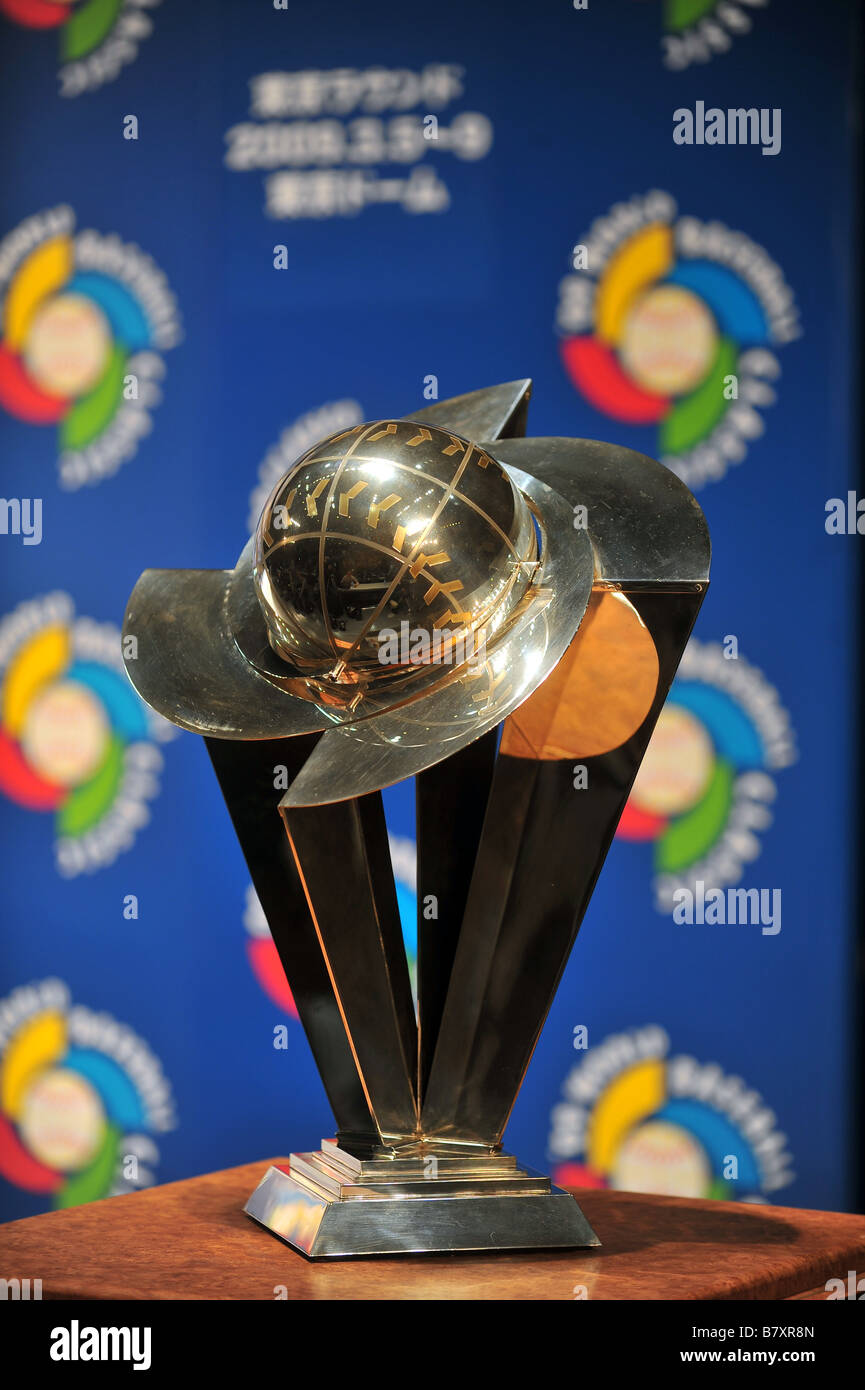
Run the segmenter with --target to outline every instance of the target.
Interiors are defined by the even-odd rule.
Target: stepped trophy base
[[[338,1146],[337,1140],[324,1140],[320,1152],[291,1155],[288,1167],[271,1166],[247,1202],[245,1213],[310,1259],[358,1256],[589,1247],[600,1244],[573,1196],[552,1185],[549,1178],[518,1165],[512,1155],[457,1152],[403,1156],[391,1150],[369,1151],[369,1157],[357,1156]]]

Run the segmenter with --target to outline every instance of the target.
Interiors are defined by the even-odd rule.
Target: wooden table
[[[600,1191],[581,1191],[577,1197],[604,1244],[600,1250],[502,1255],[452,1255],[310,1263],[242,1214],[242,1206],[269,1164],[287,1160],[273,1159],[0,1226],[0,1278],[42,1278],[43,1299],[234,1300],[310,1299],[315,1300],[574,1300],[779,1299],[825,1297],[824,1282],[854,1269],[865,1274],[865,1218],[837,1213]]]

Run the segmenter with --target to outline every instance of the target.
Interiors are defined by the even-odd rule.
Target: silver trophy
[[[277,484],[234,570],[146,570],[130,597],[123,631],[138,640],[126,670],[143,699],[168,719],[203,736],[336,1119],[336,1137],[267,1171],[244,1209],[262,1225],[310,1257],[596,1245],[598,1241],[574,1198],[503,1150],[503,1132],[614,832],[708,585],[709,542],[702,511],[681,481],[654,460],[604,443],[523,436],[531,382],[517,381],[445,401],[404,419],[373,421],[330,437],[303,455]],[[415,1007],[400,924],[380,790],[410,776],[416,779],[418,858],[418,957]]]

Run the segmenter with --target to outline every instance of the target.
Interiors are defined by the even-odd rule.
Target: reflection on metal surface
[[[645,720],[654,699],[658,680],[658,658],[651,636],[634,607],[621,591],[595,588],[582,626],[561,662],[534,694],[505,722],[500,751],[511,756],[550,759],[583,758],[611,751],[631,737]]]
[[[327,731],[286,793],[283,806],[313,805],[347,796],[358,796],[421,772],[498,725],[540,685],[566,651],[586,611],[592,585],[592,549],[586,532],[573,528],[571,509],[560,495],[533,479],[521,477],[521,488],[543,518],[542,587],[536,591],[534,606],[517,609],[500,643],[488,643],[484,660],[446,673],[421,701],[381,712],[377,717]]]
[[[488,454],[455,434],[412,423],[379,421],[327,439],[303,456],[276,486],[264,508],[256,535],[253,577],[273,649],[289,663],[306,673],[307,697],[361,711],[362,701],[385,682],[410,692],[441,674],[426,662],[411,663],[408,652],[389,666],[382,665],[382,633],[406,628],[438,636],[443,660],[459,638],[472,647],[482,629],[492,637],[526,596],[536,569],[537,547],[530,509],[503,469]]]
[[[260,1223],[309,1257],[597,1245],[574,1199],[502,1151],[503,1131],[618,821],[708,585],[709,542],[701,511],[682,483],[652,459],[592,441],[521,439],[531,384],[523,380],[438,403],[408,420],[384,420],[356,427],[309,450],[276,486],[234,570],[144,572],[130,599],[125,630],[138,644],[126,667],[141,696],[175,723],[203,734],[337,1121],[337,1138],[266,1173],[245,1209]],[[419,912],[418,1014],[414,1010],[400,929],[380,788],[418,774]],[[276,764],[290,772],[285,796],[273,787]]]
[[[430,1153],[406,1159],[360,1161],[333,1143],[324,1143],[321,1152],[291,1155],[288,1169],[271,1166],[247,1203],[245,1211],[273,1233],[312,1258],[348,1256],[488,1250],[493,1242],[500,1249],[591,1247],[599,1244],[573,1197],[552,1185],[548,1177],[518,1166],[509,1155],[484,1155],[468,1160]]]

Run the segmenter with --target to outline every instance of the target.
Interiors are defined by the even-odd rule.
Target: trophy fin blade
[[[437,403],[403,418],[448,430],[475,441],[480,439],[493,440],[523,436],[526,430],[528,408],[532,387],[531,379],[525,378],[474,391]]]
[[[499,731],[496,727],[450,757],[416,776],[417,895],[417,973],[419,1048],[419,1093],[422,1097],[430,1071],[491,786]]]
[[[499,1143],[620,817],[696,617],[704,592],[632,592],[629,602],[657,651],[655,691],[649,710],[630,737],[603,752],[583,754],[575,742],[568,756],[549,733],[544,686],[520,709],[513,740],[506,721],[475,868],[421,1115],[421,1129],[428,1140],[448,1138],[494,1146]],[[588,622],[575,639],[575,673],[580,674],[580,644],[592,640],[593,623]],[[538,702],[540,728],[533,753],[528,738],[533,702]],[[559,739],[574,735],[569,706],[558,727]],[[586,768],[586,784],[577,790],[574,781],[575,760]],[[608,699],[589,699],[588,704],[606,718]],[[619,688],[625,691],[629,680],[626,647]]]
[[[374,1135],[375,1126],[346,1035],[336,999],[278,809],[280,791],[274,788],[275,768],[284,767],[290,777],[309,755],[317,735],[303,735],[292,738],[243,742],[214,738],[204,739],[256,891],[271,933],[339,1130]]]
[[[595,579],[626,588],[636,584],[660,585],[708,583],[712,547],[704,515],[694,496],[677,475],[658,461],[630,449],[582,439],[532,437],[491,440],[486,449],[504,466],[544,482],[568,501],[574,510],[573,526],[587,530],[595,551]]]
[[[124,655],[125,669],[134,688],[148,705],[177,726],[210,738],[243,741],[305,735],[329,727],[329,722],[315,706],[272,683],[245,660],[236,643],[226,610],[234,571],[146,569],[139,578],[128,601],[123,627],[124,639],[135,638],[130,655]]]
[[[311,807],[280,806],[289,841],[351,1053],[382,1144],[417,1134],[417,1026],[397,901],[381,794],[373,793],[364,797]]]
[[[531,476],[554,488],[573,507],[573,524],[586,530],[594,551],[595,585],[589,612],[562,662],[505,722],[488,808],[421,1116],[425,1136],[498,1144],[626,801],[707,589],[710,559],[709,533],[699,504],[681,480],[661,464],[634,451],[585,440],[531,438],[492,442],[489,451],[510,469],[520,487]],[[577,758],[588,779],[580,790],[573,778]],[[628,610],[635,617],[621,625]]]

